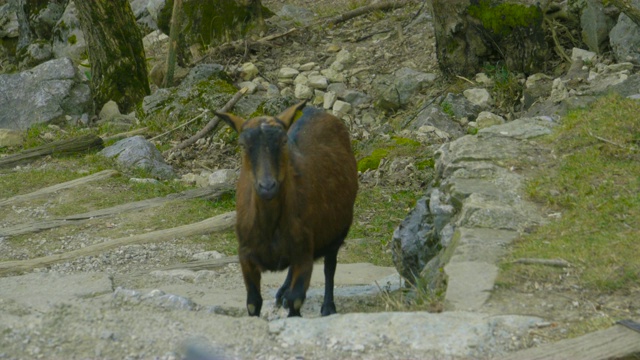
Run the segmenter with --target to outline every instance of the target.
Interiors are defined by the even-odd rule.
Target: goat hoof
[[[330,315],[335,314],[337,313],[336,308],[334,303],[329,303],[331,304],[323,304],[321,308],[321,316],[326,316]]]

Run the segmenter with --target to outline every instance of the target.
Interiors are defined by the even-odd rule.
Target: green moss
[[[418,141],[407,138],[399,137],[395,136],[391,138],[395,141],[396,145],[403,146],[411,147],[415,148],[420,146],[421,145]]]
[[[536,6],[527,6],[520,4],[506,3],[502,3],[496,6],[492,5],[491,1],[487,0],[481,0],[478,4],[470,6],[468,10],[469,15],[481,21],[484,28],[491,31],[495,34],[505,36],[510,34],[515,28],[524,27],[528,27],[534,24],[539,24],[542,20],[542,11]]]
[[[75,34],[72,34],[72,35],[68,37],[68,43],[72,45],[76,44],[77,42],[77,38]]]
[[[382,159],[388,156],[389,152],[389,149],[381,148],[373,151],[371,155],[366,157],[362,159],[358,162],[358,171],[363,172],[367,170],[374,170],[378,168]]]
[[[441,103],[441,108],[444,113],[452,117],[455,117],[455,113],[454,115],[452,104],[448,102],[445,101]]]
[[[418,170],[423,170],[429,168],[434,168],[435,164],[435,159],[433,158],[429,158],[424,160],[423,160],[416,163],[416,166]]]

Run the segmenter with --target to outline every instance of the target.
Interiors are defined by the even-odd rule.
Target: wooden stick
[[[118,140],[138,135],[144,135],[148,130],[147,126],[142,128],[138,129],[137,129],[127,132],[116,134],[111,136],[103,137],[102,138],[104,143],[106,143],[113,140]]]
[[[34,148],[23,151],[17,154],[11,155],[0,159],[0,168],[11,167],[15,166],[21,163],[32,161],[45,156],[53,154],[70,154],[103,147],[103,139],[92,134],[85,135],[69,139],[51,142]]]
[[[205,110],[201,112],[201,113],[190,120],[183,124],[173,128],[165,132],[150,139],[148,140],[151,141],[157,139],[168,134],[172,132],[188,125],[203,117],[203,116],[209,111],[205,109]]]
[[[611,145],[619,147],[623,149],[631,151],[635,151],[635,148],[631,147],[627,147],[621,144],[619,144],[610,140],[607,139],[593,134],[592,133],[591,131],[588,131],[588,134],[592,137],[596,139]]]
[[[4,228],[0,228],[0,236],[14,236],[41,231],[64,226],[81,224],[92,219],[108,217],[134,211],[140,211],[151,208],[157,207],[171,201],[186,200],[197,198],[212,199],[218,198],[224,194],[233,190],[232,185],[219,185],[189,190],[179,193],[170,194],[164,197],[158,197],[119,205],[111,207],[49,220],[20,224]]]
[[[31,193],[16,196],[0,201],[0,206],[5,206],[16,202],[35,199],[40,197],[47,196],[58,191],[75,187],[91,182],[101,180],[114,176],[119,173],[114,170],[103,170],[103,171],[87,176],[69,181],[64,183],[58,184],[41,189]]]
[[[186,237],[226,231],[231,229],[235,223],[236,216],[235,211],[207,219],[197,223],[131,236],[120,238],[64,253],[26,260],[0,262],[0,277],[12,273],[31,270],[35,268],[48,266],[65,261],[70,261],[83,256],[89,256],[96,255],[115,248],[127,245],[166,241],[179,237]]]
[[[220,120],[217,116],[214,116],[204,128],[194,135],[172,148],[172,151],[183,149],[195,143],[199,139],[203,137],[217,126]],[[242,88],[231,98],[219,112],[228,112],[240,99],[248,90],[247,88]]]
[[[529,258],[521,258],[514,261],[512,263],[526,264],[530,264],[550,266],[559,267],[569,267],[572,265],[564,259],[551,259]]]
[[[216,259],[212,259],[192,261],[185,263],[177,264],[169,266],[154,270],[153,271],[159,270],[162,271],[170,270],[183,269],[194,271],[207,270],[214,270],[228,264],[235,263],[239,262],[238,256],[229,256],[224,258]],[[144,272],[150,272],[148,270]]]
[[[361,7],[345,13],[330,19],[329,18],[328,24],[335,25],[344,22],[356,17],[375,11],[379,10],[383,11],[398,8],[407,5],[405,2],[401,2],[396,0],[391,0],[382,2]]]

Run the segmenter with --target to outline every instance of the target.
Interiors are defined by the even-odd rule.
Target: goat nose
[[[273,190],[276,186],[276,181],[272,179],[267,179],[269,180],[263,180],[259,182],[259,186],[261,190],[268,191],[269,191]]]

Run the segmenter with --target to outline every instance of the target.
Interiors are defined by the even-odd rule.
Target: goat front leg
[[[260,269],[251,262],[246,259],[241,258],[240,261],[247,294],[247,311],[250,316],[260,316],[260,313],[263,301],[260,291],[261,275]]]
[[[325,290],[324,299],[321,309],[321,316],[325,316],[337,313],[336,308],[334,301],[334,278],[337,265],[337,255],[338,249],[335,249],[335,251],[331,251],[325,256],[324,263],[325,286]]]
[[[287,275],[285,280],[283,284],[279,289],[276,294],[276,307],[278,308],[283,305],[286,300],[284,297],[285,292],[290,288],[292,280],[292,267],[289,267]]]
[[[313,258],[309,256],[309,259],[303,259],[300,263],[292,264],[290,269],[291,273],[291,281],[289,289],[284,293],[284,297],[287,303],[289,310],[289,317],[297,316],[300,317],[301,315],[300,311],[306,297],[306,293],[309,287],[313,266]]]

